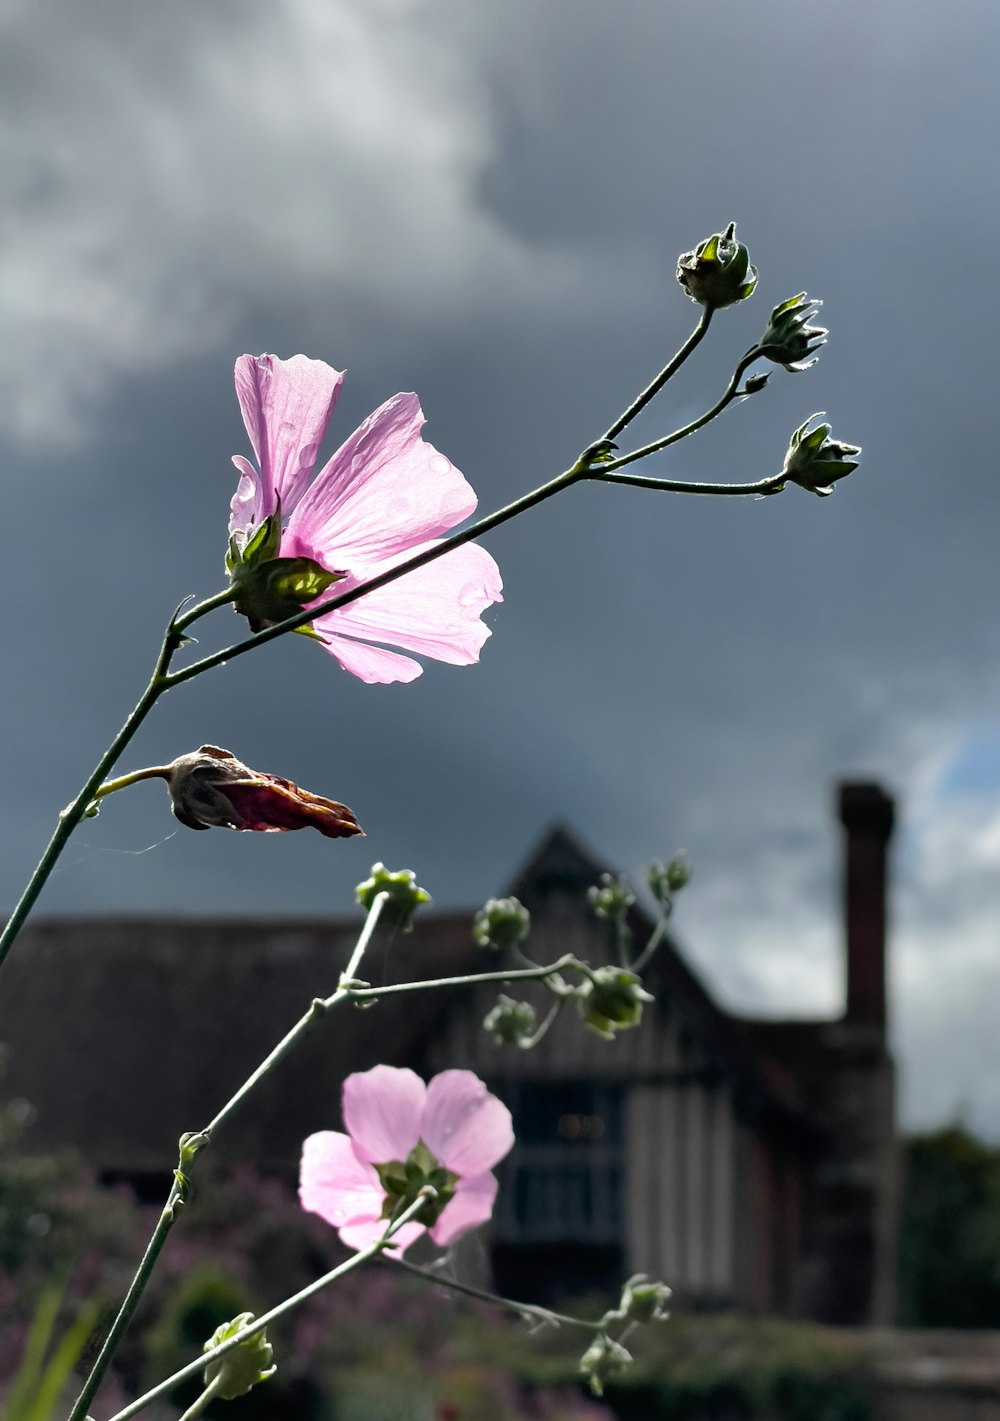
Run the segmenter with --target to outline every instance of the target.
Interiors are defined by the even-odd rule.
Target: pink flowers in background
[[[363,1249],[382,1236],[388,1223],[382,1212],[388,1196],[384,1179],[402,1172],[385,1167],[431,1156],[439,1174],[446,1173],[450,1181],[440,1197],[448,1200],[428,1228],[433,1241],[444,1247],[490,1218],[498,1185],[491,1169],[508,1153],[514,1142],[510,1113],[473,1072],[453,1069],[438,1074],[426,1085],[413,1071],[382,1065],[348,1076],[343,1086],[343,1114],[348,1133],[322,1130],[304,1142],[299,1197],[304,1208],[319,1215],[338,1230],[341,1240],[350,1248]],[[401,1251],[425,1232],[427,1225],[410,1221],[393,1236]]]
[[[311,559],[328,571],[347,574],[327,596],[345,592],[436,543],[477,508],[474,490],[448,459],[420,436],[424,418],[416,394],[397,394],[374,411],[314,476],[313,470],[343,379],[343,372],[299,354],[284,362],[273,355],[241,356],[235,365],[236,392],[258,467],[239,455],[233,461],[242,475],[231,505],[230,535],[241,550],[267,519],[280,512],[283,528],[277,557]],[[477,544],[468,544],[339,610],[316,617],[312,629],[343,667],[367,682],[410,681],[423,669],[413,658],[371,643],[385,643],[453,664],[473,664],[490,632],[480,619],[486,607],[501,600],[502,581],[495,560]]]

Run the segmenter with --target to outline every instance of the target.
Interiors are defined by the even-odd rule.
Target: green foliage
[[[993,1328],[1000,1326],[1000,1149],[986,1145],[959,1125],[912,1137],[905,1146],[900,1241],[900,1322],[914,1327]]]
[[[59,1334],[60,1315],[67,1291],[67,1282],[63,1281],[50,1283],[40,1294],[25,1340],[19,1364],[3,1399],[3,1415],[6,1421],[50,1421],[86,1347],[99,1311],[96,1301],[81,1305]]]

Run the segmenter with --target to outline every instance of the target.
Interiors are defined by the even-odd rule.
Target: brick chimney
[[[874,1027],[885,1035],[887,1015],[886,951],[887,852],[894,821],[894,801],[874,782],[843,782],[838,789],[838,810],[845,832],[844,881],[844,907],[846,942],[846,1020],[853,1024]]]

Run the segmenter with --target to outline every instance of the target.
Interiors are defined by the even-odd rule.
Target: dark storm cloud
[[[896,982],[912,1119],[941,1115],[961,1096],[979,1121],[1000,1129],[1000,1088],[967,1047],[992,1033],[990,950],[1000,906],[990,828],[995,793],[946,794],[950,766],[975,751],[998,712],[997,485],[993,431],[995,186],[993,61],[1000,23],[993,6],[718,1],[707,5],[309,3],[80,8],[55,1],[7,6],[3,202],[3,459],[19,531],[3,562],[7,655],[4,898],[10,901],[64,803],[141,686],[164,618],[181,595],[218,586],[234,453],[245,449],[230,377],[240,349],[302,350],[350,368],[335,427],[341,435],[396,388],[419,390],[429,430],[492,508],[566,465],[660,366],[697,314],[672,281],[676,254],[733,217],[762,271],[758,296],[717,322],[675,386],[635,427],[637,441],[666,431],[711,403],[776,302],[804,288],[821,297],[832,338],[814,372],[786,377],[654,466],[705,478],[753,478],[778,469],[790,431],[815,408],[827,408],[837,436],[864,444],[864,465],[825,502],[794,489],[764,502],[685,500],[607,487],[580,488],[491,538],[507,588],[479,669],[432,667],[412,687],[362,687],[309,644],[272,646],[166,698],[126,756],[125,766],[169,758],[206,740],[354,806],[370,838],[335,846],[308,835],[261,839],[176,831],[157,785],[142,786],[81,828],[43,902],[51,909],[341,910],[373,858],[414,866],[440,902],[469,902],[503,886],[548,820],[563,818],[623,869],[686,843],[697,869],[680,924],[693,953],[727,1002],[835,1011],[841,986],[829,783],[846,772],[883,776],[902,795]],[[945,938],[953,989],[940,993],[935,972]],[[238,624],[224,611],[204,635],[229,639]]]

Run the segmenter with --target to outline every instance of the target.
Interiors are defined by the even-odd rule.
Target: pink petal
[[[357,1220],[339,1229],[339,1236],[345,1245],[358,1251],[365,1249],[384,1235],[388,1220],[380,1219]],[[404,1225],[393,1234],[392,1241],[395,1246],[395,1252],[401,1253],[426,1232],[423,1225],[411,1222]],[[393,1250],[389,1249],[390,1257]]]
[[[414,545],[448,532],[475,509],[477,500],[473,489],[448,459],[420,437],[424,419],[416,394],[397,394],[369,416],[320,472],[295,509],[288,524],[288,556],[308,556],[330,569],[369,567]]]
[[[454,1196],[430,1230],[431,1238],[440,1246],[445,1247],[470,1230],[488,1221],[492,1214],[499,1182],[491,1172],[473,1178],[460,1180]]]
[[[482,1081],[472,1072],[465,1070],[449,1070],[436,1075],[428,1084],[421,1133],[425,1144],[444,1166],[462,1178],[474,1178],[490,1170],[512,1147],[514,1139],[510,1112],[502,1102],[488,1092]]]
[[[313,627],[323,638],[345,636],[387,643],[452,664],[463,665],[477,662],[482,645],[491,633],[479,616],[491,604],[502,600],[502,583],[498,567],[489,553],[476,544],[467,544],[381,588],[372,591],[343,610],[331,612],[317,618]],[[418,547],[387,563],[365,570],[365,579],[422,550]],[[341,652],[330,643],[335,656]],[[343,590],[357,584],[353,579]]]
[[[420,1137],[420,1123],[427,1092],[424,1082],[410,1069],[378,1065],[368,1071],[347,1076],[343,1089],[343,1116],[356,1153],[361,1159],[381,1164],[394,1160],[404,1161]]]
[[[273,513],[279,499],[284,513],[289,514],[305,492],[344,375],[323,362],[297,355],[286,361],[271,355],[256,357],[244,355],[237,360],[235,370],[236,391],[246,428],[259,466],[259,478],[247,464],[238,465],[243,476],[232,506],[230,533],[245,532]],[[251,499],[247,479],[257,483]]]
[[[321,630],[320,637],[326,647],[345,669],[369,684],[377,683],[410,682],[423,673],[423,668],[419,663],[407,657],[376,647],[325,634]]]
[[[337,1228],[360,1216],[378,1218],[385,1196],[373,1167],[358,1158],[347,1135],[340,1132],[322,1131],[308,1137],[303,1144],[299,1197],[303,1208],[318,1215]]]

